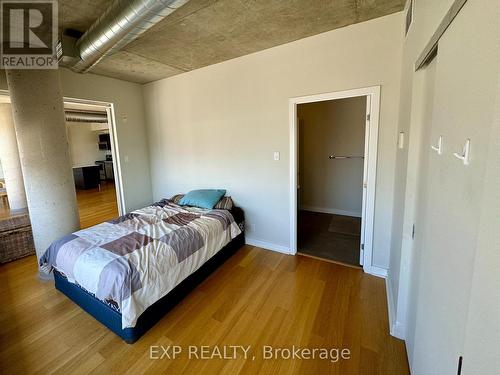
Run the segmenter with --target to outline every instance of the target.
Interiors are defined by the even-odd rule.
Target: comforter
[[[235,237],[240,234],[241,230],[228,210],[208,210],[191,207],[182,207],[168,200],[163,200],[155,204],[132,212],[117,219],[75,232],[52,243],[40,260],[40,267],[43,272],[49,273],[55,268],[71,282],[78,285],[99,299],[115,307],[122,313],[122,328],[134,327],[139,316],[150,306],[168,293],[188,276],[194,272]]]

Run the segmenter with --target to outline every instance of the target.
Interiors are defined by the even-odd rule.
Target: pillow
[[[178,204],[182,206],[191,206],[208,209],[212,209],[216,204],[225,194],[226,190],[218,189],[202,189],[200,190],[193,190],[189,192],[180,200]]]
[[[224,196],[226,197],[222,197],[217,203],[214,208],[217,209],[223,209],[230,210],[232,209],[234,204],[231,197],[229,196]]]
[[[172,202],[176,204],[179,204],[180,200],[184,197],[184,194],[177,194],[173,196],[169,199]]]

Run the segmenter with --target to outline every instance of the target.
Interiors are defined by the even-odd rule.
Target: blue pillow
[[[208,209],[212,209],[217,203],[225,194],[227,190],[217,189],[202,189],[200,190],[193,190],[189,192],[179,201],[179,205],[184,206],[191,206]]]

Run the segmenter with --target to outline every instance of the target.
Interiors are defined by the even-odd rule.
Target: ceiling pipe
[[[118,51],[153,26],[190,0],[114,0],[107,9],[76,42],[75,48],[77,57],[76,62],[69,66],[74,71],[83,73],[88,71],[102,59]]]
[[[108,121],[107,114],[104,112],[89,112],[75,111],[65,110],[65,117],[66,121],[71,122],[97,123],[107,123]]]

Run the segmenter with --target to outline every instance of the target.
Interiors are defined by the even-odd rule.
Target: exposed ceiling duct
[[[99,123],[107,123],[108,121],[107,114],[103,112],[92,112],[74,111],[70,111],[66,110],[65,113],[65,117],[66,121],[71,122]]]
[[[103,58],[116,52],[190,0],[114,0],[108,8],[77,41],[75,45],[67,48],[63,37],[62,54],[66,55],[66,49],[71,51],[70,58],[63,56],[62,62],[73,70],[79,72],[87,72]]]

